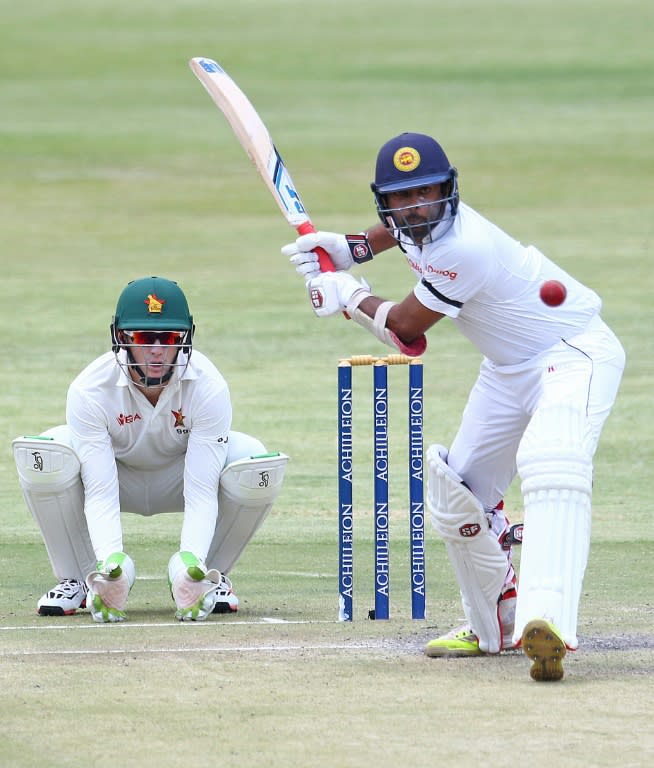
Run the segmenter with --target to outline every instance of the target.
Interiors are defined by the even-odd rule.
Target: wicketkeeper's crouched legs
[[[242,433],[231,433],[229,462],[221,474],[218,501],[218,518],[215,531],[206,560],[208,567],[216,569],[225,575],[229,573],[269,513],[281,489],[288,457],[284,453],[268,452],[258,440]]]
[[[447,448],[433,444],[427,451],[428,481],[427,505],[430,511],[434,527],[443,539],[460,588],[464,610],[478,646],[477,651],[498,653],[504,645],[502,620],[508,623],[513,620],[514,591],[506,602],[506,612],[499,611],[499,602],[502,594],[514,576],[509,554],[502,550],[496,534],[492,531],[480,502],[463,483],[461,478],[447,464]]]
[[[87,587],[91,589],[89,607],[96,621],[120,621],[125,618],[124,609],[128,594],[134,581],[134,564],[123,552],[114,553],[121,560],[120,568],[114,568],[113,555],[102,563],[97,563],[84,514],[84,492],[80,477],[80,463],[69,443],[68,427],[62,426],[48,431],[41,436],[15,439],[13,449],[21,485],[27,505],[40,528],[54,573],[61,582],[39,600],[38,612],[47,615],[71,614],[86,605]],[[178,609],[178,618],[199,620],[209,613],[237,610],[238,601],[225,574],[230,571],[268,514],[281,488],[288,457],[280,453],[267,453],[261,442],[243,433],[231,432],[228,463],[222,474],[219,489],[219,517],[205,564],[186,548],[174,555],[169,564],[169,579]],[[189,584],[185,579],[172,586],[181,571],[202,576],[191,575]],[[191,591],[197,599],[187,604]],[[211,607],[206,596],[216,599]],[[187,555],[194,559],[189,566]]]
[[[59,579],[74,579],[83,583],[87,575],[96,568],[96,559],[90,539],[84,514],[84,492],[80,476],[80,463],[73,449],[68,444],[66,427],[57,427],[38,437],[20,437],[13,441],[12,446],[20,483],[26,503],[40,529],[54,574]]]

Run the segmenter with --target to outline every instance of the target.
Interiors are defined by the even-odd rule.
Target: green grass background
[[[0,412],[0,669],[0,763],[9,766],[343,766],[452,765],[468,759],[488,765],[650,765],[654,749],[651,709],[654,659],[651,512],[653,327],[651,261],[654,193],[653,10],[650,0],[518,0],[438,2],[250,0],[233,3],[203,0],[23,3],[0,2],[0,225],[2,257],[3,397]],[[357,621],[344,626],[336,617],[336,360],[343,355],[384,352],[376,341],[339,317],[318,321],[308,307],[302,283],[278,251],[293,236],[229,128],[186,64],[196,54],[216,58],[247,93],[268,126],[318,228],[357,232],[375,220],[369,185],[379,144],[404,129],[431,133],[441,141],[460,173],[463,198],[524,242],[532,242],[604,296],[603,315],[625,344],[628,360],[623,386],[596,456],[593,541],[580,617],[581,650],[570,660],[561,686],[533,685],[520,655],[451,662],[425,659],[422,644],[460,621],[457,590],[439,540],[428,534],[428,622],[410,622],[407,607],[404,371],[392,370],[393,619],[387,623],[364,620],[371,603],[368,376],[358,370],[357,455]],[[177,279],[187,293],[197,323],[196,346],[212,357],[231,384],[236,426],[292,457],[276,508],[232,574],[243,606],[238,615],[192,626],[174,624],[164,568],[177,543],[180,516],[125,517],[126,546],[136,560],[139,578],[130,598],[130,624],[96,628],[87,614],[61,621],[37,619],[34,604],[52,580],[44,548],[18,488],[9,441],[63,421],[66,387],[79,370],[109,346],[108,327],[118,293],[129,279],[155,273]],[[431,333],[426,365],[426,443],[451,441],[480,357],[447,323]],[[388,252],[364,269],[376,292],[400,300],[413,285],[399,252]],[[514,520],[522,514],[516,485],[506,499]]]

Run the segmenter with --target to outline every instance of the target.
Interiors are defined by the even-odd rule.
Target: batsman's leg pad
[[[592,460],[594,444],[589,422],[584,410],[566,405],[554,405],[536,410],[525,432],[517,454],[517,464],[524,501],[524,528],[514,640],[519,640],[527,623],[535,619],[542,619],[555,624],[567,646],[572,649],[578,646],[577,634],[578,608],[590,544],[591,528]]]
[[[506,556],[497,539],[490,530],[482,505],[463,483],[457,473],[446,463],[447,449],[439,445],[431,445],[427,452],[428,478],[427,506],[431,514],[433,526],[443,539],[461,591],[463,606],[469,623],[479,639],[479,649],[485,652],[496,653],[502,649],[502,636],[498,612],[498,602],[509,568]]]
[[[84,514],[84,491],[80,476],[80,463],[74,450],[64,442],[46,436],[38,437],[20,437],[12,441],[13,453],[25,502],[40,529],[56,579],[72,578],[83,582],[87,574],[96,567],[96,562]]]
[[[97,564],[97,569],[87,575],[86,582],[88,589],[87,606],[91,612],[94,621],[101,623],[106,622],[118,622],[126,620],[125,609],[129,593],[135,581],[135,567],[131,558],[124,551],[111,554],[106,560]]]
[[[269,453],[242,458],[231,463],[221,473],[218,498],[219,504],[218,519],[214,535],[207,558],[208,565],[224,573],[229,573],[241,555],[246,546],[264,521],[281,489],[288,459],[284,453]]]

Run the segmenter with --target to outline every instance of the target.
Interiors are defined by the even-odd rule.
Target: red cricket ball
[[[560,281],[554,280],[550,280],[543,283],[540,289],[540,298],[546,305],[554,307],[563,303],[567,295],[567,291],[565,287]]]

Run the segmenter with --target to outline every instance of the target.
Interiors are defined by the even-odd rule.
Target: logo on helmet
[[[165,300],[161,300],[157,298],[156,294],[148,294],[148,298],[143,301],[148,307],[148,313],[154,313],[161,314],[163,309],[163,305],[165,302]]]
[[[402,147],[396,151],[393,158],[393,162],[396,169],[405,172],[409,172],[414,170],[419,166],[421,159],[419,152],[415,149],[410,147]]]

